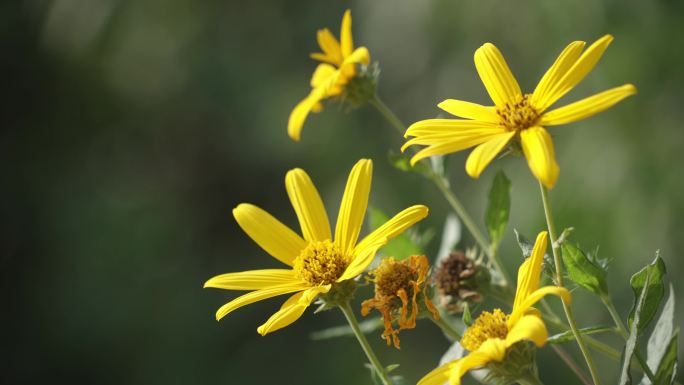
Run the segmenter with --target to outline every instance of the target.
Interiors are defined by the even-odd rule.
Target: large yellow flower
[[[611,35],[606,35],[584,50],[585,42],[575,41],[568,45],[541,79],[532,94],[523,94],[500,51],[492,43],[486,43],[476,51],[474,57],[476,68],[495,106],[485,106],[464,101],[449,99],[439,104],[439,108],[462,119],[430,119],[417,122],[409,127],[405,135],[415,137],[405,143],[402,150],[412,145],[427,145],[411,158],[413,164],[427,157],[455,152],[476,146],[467,159],[466,170],[471,177],[477,178],[490,162],[515,138],[519,138],[525,156],[532,172],[548,189],[554,186],[559,173],[559,167],[556,161],[551,137],[544,127],[569,123],[587,118],[608,108],[636,92],[635,86],[628,84],[614,88],[556,109],[546,112],[547,109],[574,87],[591,71],[613,39]]]
[[[290,115],[288,123],[288,134],[294,141],[299,141],[302,127],[307,117],[310,112],[319,112],[322,108],[321,100],[342,94],[345,86],[357,73],[356,65],[360,64],[367,65],[370,61],[369,51],[364,47],[354,48],[351,27],[352,22],[351,13],[348,9],[343,16],[339,42],[334,36],[329,29],[325,28],[318,31],[317,40],[322,52],[311,54],[311,58],[323,62],[318,65],[313,74],[310,83],[312,90],[306,98],[296,105]]]
[[[378,249],[411,226],[427,216],[428,210],[426,206],[416,205],[405,209],[357,243],[365,214],[370,190],[372,173],[372,160],[362,159],[351,169],[340,207],[333,241],[327,214],[320,197],[309,176],[302,169],[294,169],[288,172],[285,180],[287,192],[298,218],[303,237],[301,237],[262,209],[250,204],[240,204],[233,211],[233,215],[240,226],[263,250],[290,267],[286,269],[256,270],[225,274],[213,277],[203,286],[231,290],[253,290],[222,306],[215,315],[218,320],[240,307],[262,300],[283,294],[294,293],[273,316],[257,329],[262,336],[286,326],[297,320],[317,295],[328,292],[334,284],[354,278],[363,272],[372,261]]]
[[[531,256],[521,265],[518,271],[517,289],[514,301],[512,314],[508,315],[497,309],[492,312],[483,312],[472,326],[468,328],[460,342],[462,346],[470,352],[467,356],[439,367],[428,374],[419,381],[418,385],[442,385],[448,380],[451,385],[460,384],[461,378],[468,370],[485,366],[490,363],[503,361],[506,357],[507,350],[517,343],[523,341],[531,341],[539,347],[543,346],[546,342],[548,333],[538,311],[531,307],[545,296],[551,294],[560,296],[568,302],[571,298],[569,292],[564,287],[550,286],[539,288],[542,265],[547,245],[547,232],[541,232],[537,237]]]

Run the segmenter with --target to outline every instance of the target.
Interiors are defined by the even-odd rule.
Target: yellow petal
[[[329,84],[331,78],[337,75],[337,69],[333,66],[329,64],[325,63],[320,63],[317,67],[312,76],[310,83],[311,87],[315,88],[320,86]]]
[[[450,373],[454,365],[453,362],[441,366],[433,370],[423,377],[418,381],[417,385],[444,385],[449,379]]]
[[[305,310],[316,297],[320,293],[329,290],[330,284],[325,287],[319,287],[313,288],[297,293],[292,296],[284,303],[279,311],[274,314],[262,325],[258,327],[257,332],[263,336],[287,326],[299,319]]]
[[[377,237],[362,250],[357,254],[353,255],[353,259],[342,275],[336,282],[340,282],[354,278],[365,271],[366,268],[370,265],[379,249],[385,245],[388,241],[386,238],[381,238]]]
[[[532,307],[537,302],[547,295],[555,295],[561,297],[564,302],[569,303],[571,302],[571,295],[567,288],[555,286],[545,286],[529,294],[519,306],[515,309],[513,311],[508,320],[509,327],[515,325],[522,316],[526,314],[528,309]]]
[[[508,333],[505,340],[506,347],[509,347],[520,341],[530,341],[534,342],[536,346],[541,347],[545,344],[548,338],[548,332],[543,321],[540,317],[533,315],[526,315],[519,319]]]
[[[352,253],[354,255],[360,254],[370,245],[375,243],[378,239],[383,238],[388,241],[402,233],[416,223],[427,217],[429,211],[427,207],[422,205],[415,205],[403,210],[385,223],[366,236],[362,241],[357,244]]]
[[[457,146],[464,149],[484,142],[497,135],[507,132],[505,128],[498,126],[483,126],[469,128],[465,128],[449,129],[449,126],[442,129],[436,129],[431,133],[427,130],[406,142],[401,149],[403,153],[409,146],[416,145],[445,145],[449,143],[455,144],[463,143]]]
[[[371,185],[373,165],[371,159],[360,159],[352,169],[349,175],[340,207],[335,230],[335,243],[345,255],[349,254],[356,242],[362,226],[367,206]]]
[[[341,52],[343,57],[345,58],[350,55],[354,49],[353,47],[352,28],[352,22],[351,13],[348,8],[345,12],[342,20],[340,36],[341,46]]]
[[[590,117],[611,107],[627,97],[636,93],[636,89],[632,84],[628,84],[611,89],[556,109],[542,115],[540,125],[555,125],[566,124]]]
[[[254,290],[291,283],[300,281],[294,278],[293,270],[289,269],[263,269],[223,274],[216,276],[210,279],[204,284],[204,288],[216,288],[230,290]]]
[[[300,283],[294,283],[292,284],[280,285],[254,291],[248,293],[240,296],[219,308],[216,314],[217,321],[224,317],[233,311],[243,306],[259,301],[280,295],[290,293],[307,289],[306,284]]]
[[[514,102],[521,93],[521,91],[516,79],[512,74],[503,56],[496,46],[490,43],[486,43],[476,50],[474,58],[477,71],[487,90],[491,98],[497,106],[502,107],[508,102]]]
[[[291,139],[295,141],[299,141],[301,136],[301,132],[304,123],[310,112],[320,105],[319,103],[322,98],[322,92],[311,92],[308,96],[296,105],[289,116],[288,125],[288,134]]]
[[[356,73],[356,65],[362,64],[363,65],[368,65],[370,61],[370,55],[368,49],[365,47],[360,47],[355,50],[349,56],[345,58],[343,62],[340,66],[340,70],[343,75],[342,77],[345,79],[345,83],[350,79],[354,77]]]
[[[425,135],[438,134],[448,134],[468,136],[472,134],[481,132],[482,130],[487,129],[492,133],[500,133],[506,131],[496,123],[476,120],[444,119],[426,119],[412,124],[405,132],[404,137],[412,136],[417,137]]]
[[[582,41],[576,41],[569,44],[561,53],[553,64],[547,71],[542,78],[535,89],[531,97],[530,102],[539,112],[543,111],[551,104],[549,94],[553,86],[555,86],[579,58],[586,43]]]
[[[529,294],[538,289],[540,280],[543,261],[547,246],[548,233],[543,231],[538,234],[532,251],[530,257],[525,260],[521,265],[518,271],[518,276],[517,287],[513,307],[514,311],[521,305]]]
[[[453,99],[448,99],[438,104],[439,108],[453,115],[464,118],[494,123],[498,123],[500,119],[494,107],[484,106],[479,104]]]
[[[293,261],[306,246],[306,242],[298,235],[265,211],[256,206],[249,204],[240,204],[233,211],[234,217],[243,231],[264,250],[273,257],[288,265],[292,266]]]
[[[289,171],[286,176],[286,189],[292,205],[297,215],[301,228],[302,233],[305,239],[310,242],[327,240],[331,239],[331,235],[328,217],[319,194],[309,176],[304,170],[298,168]]]
[[[469,175],[474,178],[478,178],[482,172],[487,166],[501,151],[509,142],[515,134],[515,132],[505,132],[492,137],[474,149],[470,154],[466,162],[466,170]]]
[[[454,363],[450,376],[450,385],[461,385],[461,379],[466,372],[472,369],[482,367],[493,361],[501,362],[505,358],[506,350],[505,344],[503,340],[497,338],[486,340],[478,349]]]
[[[593,69],[613,39],[612,35],[605,35],[585,50],[582,54],[560,79],[550,88],[545,99],[545,105],[550,106],[573,88]]]
[[[556,183],[559,173],[559,167],[556,161],[553,143],[551,138],[547,131],[541,126],[535,126],[521,131],[520,137],[524,153],[530,169],[535,177],[548,188],[552,188]]]
[[[343,59],[340,44],[328,28],[318,30],[317,37],[319,45],[325,56],[325,60],[322,60],[338,66],[340,65]]]

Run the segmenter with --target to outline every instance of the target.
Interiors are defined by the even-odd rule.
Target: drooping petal
[[[331,239],[331,235],[328,217],[321,199],[318,192],[310,178],[304,170],[298,168],[289,171],[286,176],[286,189],[292,205],[297,215],[301,228],[302,233],[305,239],[310,242],[327,240]]]
[[[570,123],[590,117],[611,107],[627,97],[636,93],[636,88],[630,84],[626,84],[583,99],[565,106],[555,109],[544,114],[541,118],[540,125],[557,125]]]
[[[545,105],[550,106],[573,88],[593,69],[613,39],[612,35],[605,35],[590,46],[583,53],[567,71],[549,90],[545,99]]]
[[[503,56],[496,46],[490,43],[486,43],[476,50],[474,58],[477,71],[487,90],[491,98],[498,107],[502,107],[508,102],[514,102],[521,93],[521,91],[516,79],[511,72]]]
[[[404,134],[404,138],[411,136],[417,137],[425,135],[437,134],[470,135],[481,131],[487,128],[492,133],[503,133],[505,129],[496,123],[476,120],[444,119],[427,119],[411,124]]]
[[[508,322],[509,327],[515,325],[522,316],[526,314],[528,309],[532,307],[537,302],[547,295],[555,295],[561,297],[563,301],[567,303],[571,302],[571,295],[567,288],[555,286],[545,286],[529,294],[521,304],[513,311],[509,317]]]
[[[216,288],[230,290],[256,290],[300,281],[294,277],[294,271],[290,269],[264,269],[222,274],[211,278],[204,284],[204,288]]]
[[[306,242],[297,234],[265,211],[256,206],[244,203],[237,206],[233,211],[234,218],[245,233],[270,255],[288,265],[292,266],[293,261],[306,246]]]
[[[317,31],[317,39],[320,47],[323,53],[322,54],[318,53],[311,54],[311,57],[317,60],[323,61],[338,66],[342,63],[343,59],[340,44],[329,29],[325,28]]]
[[[493,123],[497,123],[501,120],[494,107],[486,106],[470,102],[452,99],[447,99],[438,104],[439,108],[455,116],[464,118]]]
[[[352,23],[351,12],[348,8],[344,14],[341,25],[340,39],[342,56],[345,58],[351,55],[352,51],[354,50],[353,46],[352,29]]]
[[[378,250],[388,242],[387,238],[382,238],[378,237],[368,244],[357,254],[353,255],[353,258],[350,264],[342,275],[336,282],[340,282],[354,278],[363,272],[372,262]]]
[[[501,151],[515,135],[515,132],[505,132],[492,137],[488,140],[477,147],[471,152],[466,161],[466,170],[469,175],[474,178],[478,178],[482,172],[487,166]]]
[[[321,104],[320,104],[323,94],[322,92],[312,92],[309,95],[297,104],[292,111],[288,120],[288,134],[291,139],[295,141],[299,141],[301,137],[301,132],[304,123],[309,114],[310,113],[320,111]]]
[[[450,385],[461,385],[461,379],[465,373],[472,369],[482,367],[493,361],[501,362],[505,358],[506,348],[504,341],[497,338],[486,340],[478,349],[461,359],[456,361],[450,374]]]
[[[561,53],[553,64],[540,80],[531,97],[530,102],[540,113],[550,106],[550,101],[549,94],[551,90],[560,80],[574,64],[580,56],[584,48],[586,43],[582,41],[576,41],[569,44]]]
[[[518,271],[517,287],[513,307],[514,311],[522,304],[529,294],[538,289],[541,276],[541,272],[544,256],[546,252],[548,235],[547,231],[543,231],[538,234],[532,251],[530,257],[525,260],[521,265]]]
[[[509,347],[520,341],[530,341],[534,342],[536,346],[541,347],[545,344],[548,338],[548,332],[542,319],[535,315],[524,315],[516,322],[508,333],[505,340],[506,347]]]
[[[349,175],[340,207],[336,225],[334,242],[343,254],[348,255],[354,246],[358,238],[364,219],[370,191],[373,165],[371,159],[360,159],[352,169]]]
[[[370,60],[370,55],[368,49],[365,47],[360,47],[355,50],[349,56],[345,58],[343,62],[340,66],[340,72],[342,73],[345,83],[350,79],[354,77],[356,73],[356,65],[360,64],[365,65],[369,64]]]
[[[320,63],[316,68],[312,76],[310,83],[311,87],[315,88],[318,87],[329,84],[331,80],[331,78],[337,75],[337,69],[333,66],[329,64],[325,63]]]
[[[385,223],[366,236],[363,240],[359,242],[353,250],[352,255],[356,255],[360,254],[370,245],[376,243],[377,240],[382,238],[388,241],[402,233],[416,223],[427,217],[429,210],[426,206],[420,205],[415,205],[403,210]]]
[[[330,285],[312,288],[295,294],[288,299],[281,307],[281,309],[270,317],[263,325],[259,326],[257,330],[259,334],[263,336],[287,326],[299,319],[305,310],[316,297],[319,293],[326,292],[330,289]]]
[[[294,283],[293,284],[289,284],[270,287],[250,292],[238,297],[219,308],[216,314],[216,319],[219,320],[235,310],[243,306],[266,299],[277,296],[298,291],[305,290],[309,288],[305,283]]]
[[[535,126],[521,131],[520,135],[522,147],[530,169],[534,176],[544,184],[548,188],[552,188],[556,183],[559,173],[559,167],[556,161],[554,148],[552,140],[548,132],[542,126]]]
[[[443,385],[448,382],[451,371],[454,365],[454,362],[452,362],[441,366],[433,370],[423,377],[418,381],[417,385]]]

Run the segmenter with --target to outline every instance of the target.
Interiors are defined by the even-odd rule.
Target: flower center
[[[299,256],[294,259],[294,267],[295,277],[303,280],[313,286],[332,284],[341,276],[349,265],[350,259],[341,253],[339,249],[329,240],[319,242],[312,242],[306,248],[302,250]]]
[[[394,296],[402,288],[408,293],[411,286],[410,281],[412,280],[416,281],[416,272],[407,264],[395,261],[393,258],[385,258],[374,272],[375,278],[376,292],[385,296]]]
[[[519,95],[514,103],[508,102],[501,108],[497,108],[496,111],[501,119],[502,124],[511,131],[525,129],[534,125],[540,116],[535,107],[529,103],[530,94],[526,94],[524,95]]]
[[[508,328],[507,323],[508,315],[499,309],[495,309],[492,313],[485,311],[476,319],[474,324],[469,327],[464,334],[460,342],[463,347],[471,352],[477,350],[486,340],[496,338],[505,339],[508,332]]]

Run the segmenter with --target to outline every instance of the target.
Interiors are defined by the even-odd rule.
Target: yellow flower
[[[546,343],[548,333],[538,311],[531,307],[545,296],[551,294],[560,296],[568,302],[571,298],[569,292],[564,287],[550,286],[539,288],[542,265],[547,245],[547,232],[541,232],[537,237],[531,256],[521,265],[518,271],[517,289],[511,314],[507,315],[497,308],[492,312],[483,312],[472,326],[468,328],[461,341],[461,345],[470,352],[467,356],[444,365],[434,370],[421,379],[417,385],[443,385],[448,379],[451,385],[460,384],[462,376],[471,369],[483,367],[489,364],[504,361],[508,349],[522,341],[532,341],[536,346],[541,347]]]
[[[217,321],[240,307],[262,300],[284,294],[294,293],[273,316],[257,329],[262,336],[295,322],[313,300],[321,293],[327,293],[337,283],[354,278],[363,272],[372,261],[377,251],[391,239],[428,215],[427,207],[420,205],[408,207],[357,243],[369,198],[372,173],[372,160],[362,159],[351,170],[343,196],[333,239],[326,211],[319,195],[309,176],[302,169],[294,169],[288,172],[285,179],[286,189],[299,221],[303,238],[263,210],[253,205],[244,203],[237,206],[233,211],[233,215],[240,226],[263,250],[289,267],[285,269],[254,270],[220,275],[209,279],[203,286],[231,290],[253,290],[220,307],[216,314]]]
[[[363,316],[367,316],[371,309],[376,309],[383,315],[384,331],[381,337],[386,340],[388,347],[392,342],[396,348],[400,349],[400,341],[398,334],[402,330],[415,328],[419,307],[418,300],[421,299],[427,309],[435,319],[439,321],[439,314],[429,298],[427,292],[427,275],[430,267],[426,255],[414,255],[403,261],[397,261],[391,257],[382,259],[380,265],[369,274],[373,275],[372,280],[375,284],[375,293],[374,298],[363,301],[361,312]],[[398,322],[399,328],[395,330],[391,324],[396,318]],[[422,292],[422,298],[417,297]]]
[[[322,52],[311,54],[311,58],[323,62],[318,65],[313,74],[310,83],[312,90],[306,98],[296,105],[290,115],[288,123],[288,134],[294,141],[299,141],[303,124],[310,112],[319,112],[323,108],[321,103],[324,99],[342,94],[345,86],[357,73],[356,65],[360,64],[367,65],[370,61],[370,55],[366,47],[354,48],[351,27],[352,22],[351,13],[348,9],[343,16],[339,42],[328,28],[318,30],[317,37],[318,43]]]
[[[555,183],[559,173],[551,137],[544,127],[569,123],[587,118],[608,108],[636,92],[635,86],[628,84],[614,88],[556,109],[546,112],[547,109],[574,87],[591,71],[613,39],[611,35],[606,35],[584,50],[585,42],[576,41],[568,45],[541,79],[532,94],[523,94],[500,51],[492,43],[486,43],[475,52],[474,58],[477,71],[495,106],[485,106],[464,101],[449,99],[440,103],[438,107],[451,114],[465,119],[430,119],[417,122],[409,127],[405,135],[415,137],[404,144],[402,151],[412,145],[427,145],[411,158],[412,165],[426,157],[456,152],[476,146],[467,159],[466,170],[471,177],[477,178],[490,162],[516,137],[520,140],[525,157],[534,176],[550,189]]]

